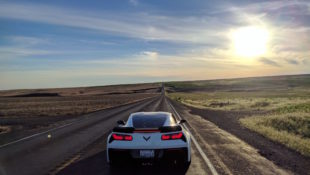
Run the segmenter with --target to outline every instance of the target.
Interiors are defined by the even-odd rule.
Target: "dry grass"
[[[76,116],[87,113],[106,108],[140,100],[146,98],[154,96],[156,94],[130,94],[112,95],[92,96],[70,97],[26,97],[4,98],[0,98],[0,117],[32,117],[71,116]]]
[[[310,117],[309,113],[290,113],[288,114],[276,114],[261,116],[256,116],[240,119],[241,124],[250,129],[261,134],[270,139],[281,143],[292,149],[296,150],[302,154],[310,157]]]
[[[0,97],[6,97],[21,96],[29,94],[40,94],[38,93],[47,94],[55,94],[58,96],[66,97],[79,96],[101,95],[116,94],[125,94],[141,92],[141,91],[145,93],[152,93],[157,90],[160,85],[159,83],[150,83],[146,84],[140,84],[118,85],[104,86],[84,87],[62,88],[39,89],[30,89],[10,90],[6,90],[0,91]]]
[[[240,119],[240,123],[251,130],[261,134],[270,139],[285,145],[290,148],[295,150],[306,156],[310,156],[310,75],[297,75],[295,76],[263,77],[259,78],[251,78],[224,80],[196,81],[190,82],[176,82],[166,83],[170,87],[168,96],[171,98],[184,104],[198,108],[213,110],[234,111],[244,111],[253,112],[254,116],[250,116]],[[262,115],[256,115],[254,111],[264,111]]]
[[[157,95],[159,88],[159,84],[144,84],[140,85],[108,86],[104,87],[67,88],[59,89],[47,89],[25,90],[0,91],[0,109],[0,117],[10,118],[31,117],[42,117],[65,116],[76,116],[87,113],[106,108],[120,105],[140,100]],[[56,94],[56,96],[47,96],[50,94]]]
[[[241,96],[237,96],[241,93],[229,92],[231,93],[222,92],[218,92],[210,94],[211,93],[183,93],[180,92],[176,93],[172,93],[168,94],[169,97],[184,104],[195,107],[215,110],[236,111],[240,111],[245,110],[249,111],[258,110],[268,111],[275,110],[280,110],[284,111],[289,110],[293,110],[292,107],[288,108],[288,106],[295,106],[299,107],[306,106],[310,104],[310,98],[304,96],[286,97],[285,93],[282,94],[282,96],[274,97],[270,97],[258,96],[255,92],[251,93],[247,93],[248,97]]]
[[[260,97],[254,94],[248,96],[248,98],[237,96],[233,93],[229,95],[228,94],[224,95],[219,92],[211,95],[208,93],[173,93],[169,94],[170,97],[187,105],[199,108],[214,110],[237,111],[265,111],[266,115],[257,115],[240,119],[241,124],[249,129],[261,134],[270,139],[297,151],[306,156],[310,156],[310,96],[293,96],[287,97],[284,92],[281,97],[278,93],[278,97]]]

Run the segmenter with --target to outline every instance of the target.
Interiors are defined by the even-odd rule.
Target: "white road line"
[[[63,128],[67,126],[71,125],[77,121],[75,121],[55,128],[53,128],[49,130],[42,132],[38,133],[22,138],[18,140],[13,141],[2,145],[1,144],[0,149],[2,148],[18,142],[32,138],[36,136],[37,136],[48,133],[49,132],[60,129],[61,128]]]
[[[45,134],[49,132],[63,128],[71,125],[77,122],[79,122],[86,119],[90,119],[88,118],[84,118],[75,120],[74,121],[67,124],[62,125],[58,127],[50,129],[49,130],[38,133],[28,136],[25,137],[8,143],[1,145],[0,144],[0,149],[5,147],[19,142],[22,141],[35,137],[41,135]],[[143,100],[154,98],[152,97],[147,97],[147,98],[131,103],[126,103],[120,106],[123,106],[133,104],[137,102],[145,101]],[[110,108],[107,108],[103,110],[109,109]],[[112,106],[111,108],[113,108]],[[95,112],[97,112],[96,110]]]
[[[192,140],[200,154],[209,168],[212,173],[212,175],[218,175],[217,171],[216,170],[211,162],[203,151],[199,144],[195,138],[191,133],[187,126],[184,123],[183,125],[188,132],[190,133],[191,137]],[[179,114],[170,102],[167,100],[168,103],[173,110],[176,115],[179,119],[180,120],[182,119]]]

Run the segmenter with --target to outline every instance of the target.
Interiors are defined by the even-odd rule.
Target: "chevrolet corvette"
[[[170,112],[137,112],[130,115],[127,122],[121,120],[117,122],[119,126],[116,126],[108,137],[107,142],[107,162],[114,165],[121,162],[125,163],[134,160],[142,161],[143,162],[167,160],[179,165],[183,165],[188,166],[191,161],[191,145],[190,134],[181,125],[187,121],[184,120],[176,121]]]

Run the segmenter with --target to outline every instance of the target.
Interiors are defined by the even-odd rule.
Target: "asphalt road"
[[[164,94],[162,94],[157,97],[152,98],[131,104],[104,110],[89,114],[81,117],[75,121],[44,132],[38,133],[28,137],[0,146],[0,174],[5,175],[59,174],[151,174],[171,174],[171,172],[176,172],[179,174],[218,174],[213,166],[201,149],[197,141],[193,140],[192,147],[192,162],[190,167],[182,169],[168,165],[151,166],[147,165],[126,167],[125,169],[112,170],[106,162],[106,153],[105,146],[106,138],[112,128],[116,125],[116,121],[121,119],[126,120],[130,113],[141,111],[165,111],[172,112],[178,118],[178,114]],[[90,154],[94,150],[100,150],[94,154]]]
[[[209,121],[202,118],[198,115],[191,114],[189,109],[183,105],[168,99],[163,92],[157,96],[137,102],[92,113],[79,117],[75,120],[52,129],[23,138],[4,145],[0,145],[0,175],[42,175],[47,174],[70,175],[75,175],[130,174],[134,175],[155,174],[203,175],[208,174],[213,175],[222,174],[229,175],[236,174],[241,175],[256,174],[254,175],[297,174],[284,167],[279,167],[273,162],[260,155],[257,150],[233,135],[221,129]],[[178,120],[182,118],[189,121],[183,125],[192,135],[192,159],[190,167],[177,167],[172,164],[163,163],[154,165],[146,164],[140,165],[129,163],[118,168],[111,168],[106,161],[106,146],[107,136],[116,125],[116,121],[121,120],[127,120],[130,114],[139,111],[165,111],[173,113],[174,117]]]

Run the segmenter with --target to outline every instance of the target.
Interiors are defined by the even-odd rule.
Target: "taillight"
[[[178,132],[180,133],[168,134],[163,134],[161,138],[163,140],[172,140],[181,139],[185,141],[186,141],[186,140],[182,132]]]
[[[162,135],[162,140],[169,140],[170,139],[170,135]]]
[[[116,140],[123,140],[124,138],[124,136],[122,135],[112,134],[113,139]]]
[[[130,135],[116,134],[112,134],[112,137],[111,137],[109,142],[112,142],[113,140],[124,141],[132,141],[133,139],[134,138]]]
[[[124,140],[128,141],[132,141],[133,137],[130,135],[126,135],[128,136],[124,136]]]
[[[180,138],[184,135],[183,134],[181,131],[180,133],[174,134],[170,137],[173,139],[182,139]]]

